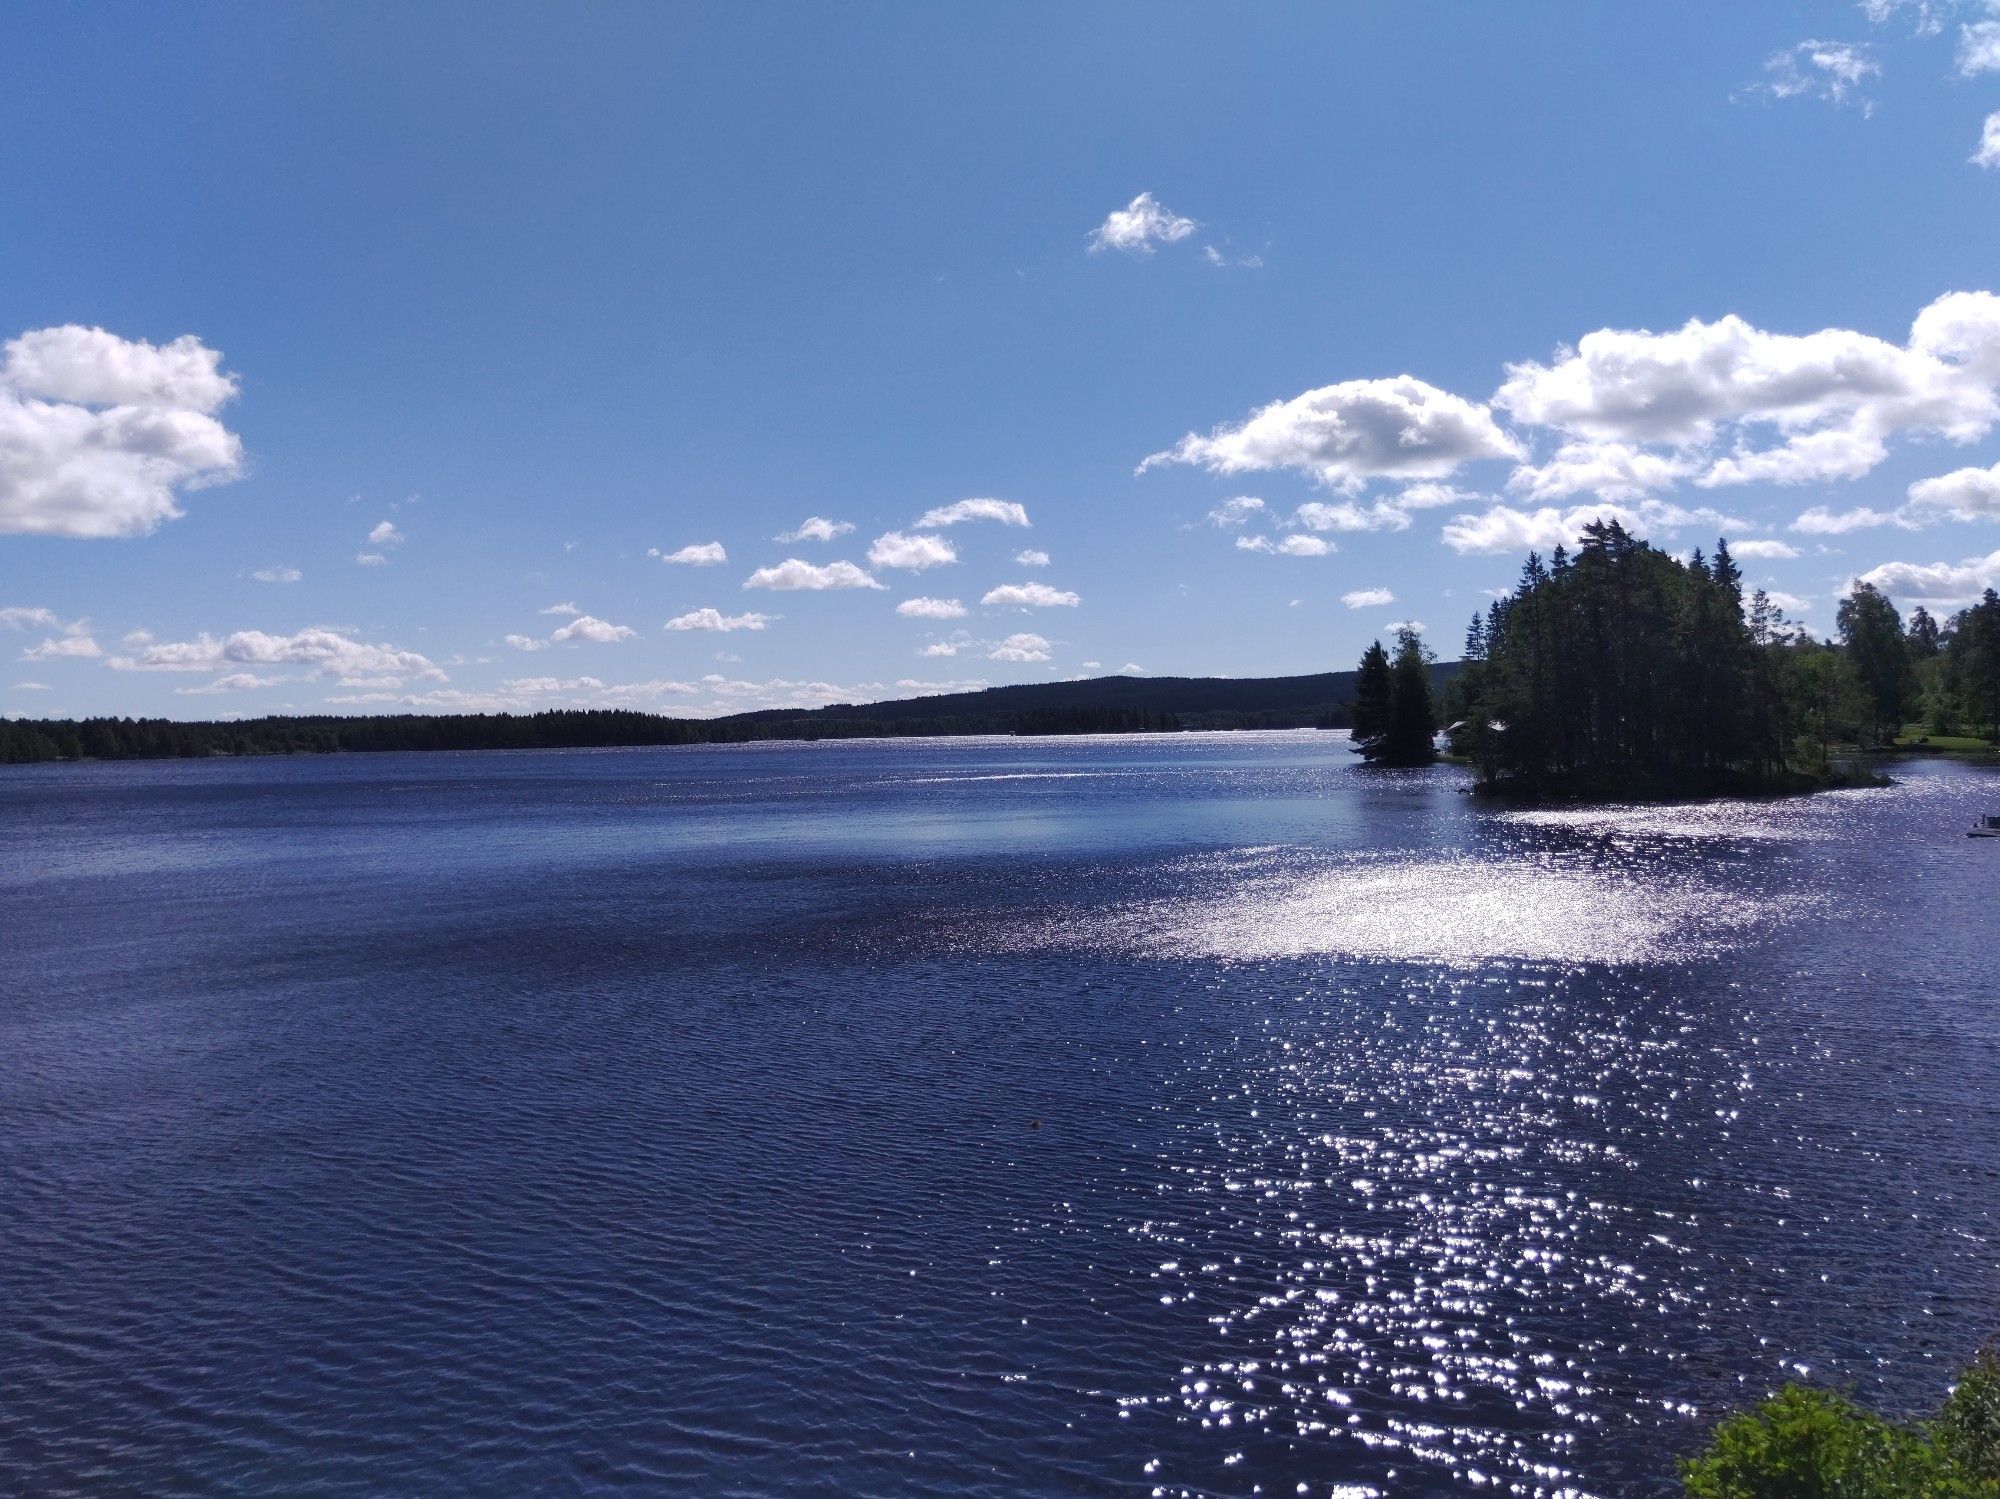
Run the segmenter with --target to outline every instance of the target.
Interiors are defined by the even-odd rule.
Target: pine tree
[[[1437,727],[1430,682],[1431,653],[1425,649],[1415,631],[1406,626],[1397,631],[1397,648],[1393,662],[1390,725],[1382,761],[1390,765],[1408,766],[1431,764],[1436,758],[1434,741]]]
[[[1360,660],[1356,681],[1356,695],[1351,714],[1353,747],[1371,763],[1379,762],[1385,753],[1391,727],[1393,703],[1393,682],[1389,658],[1379,640],[1370,644]]]

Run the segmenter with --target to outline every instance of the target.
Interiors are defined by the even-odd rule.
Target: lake
[[[1800,1374],[1903,1412],[1935,1404],[1957,1364],[2000,1325],[2000,845],[1963,836],[1975,813],[2000,810],[2000,777],[1940,760],[1902,764],[1892,789],[1642,810],[1505,812],[1463,796],[1461,771],[1364,771],[1333,733],[1006,739],[17,767],[0,775],[0,1489],[25,1494],[1321,1495],[1662,1493],[1712,1417]]]

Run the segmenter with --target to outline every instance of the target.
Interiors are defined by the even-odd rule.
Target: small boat
[[[1989,837],[2000,838],[2000,815],[1987,815],[1980,818],[1968,832],[1969,837]]]

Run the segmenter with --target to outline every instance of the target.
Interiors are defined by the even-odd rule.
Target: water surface
[[[1588,1494],[1654,1494],[1712,1415],[1803,1372],[1899,1410],[1934,1404],[1956,1363],[2000,1327],[2000,845],[1962,837],[1974,814],[2000,806],[2000,779],[1944,762],[1912,763],[1890,790],[1626,812],[1499,813],[1461,795],[1457,771],[1364,772],[1329,734],[1041,739],[23,767],[0,774],[0,1489],[33,1494]]]

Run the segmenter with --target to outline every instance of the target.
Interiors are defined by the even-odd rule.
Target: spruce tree
[[[1404,766],[1431,764],[1436,758],[1434,739],[1437,728],[1430,683],[1431,653],[1425,649],[1415,631],[1406,626],[1397,631],[1397,648],[1392,667],[1390,725],[1382,763]]]
[[[1392,672],[1388,655],[1379,640],[1370,644],[1361,658],[1357,674],[1351,733],[1354,748],[1371,763],[1378,763],[1384,756],[1391,727],[1393,700]]]

